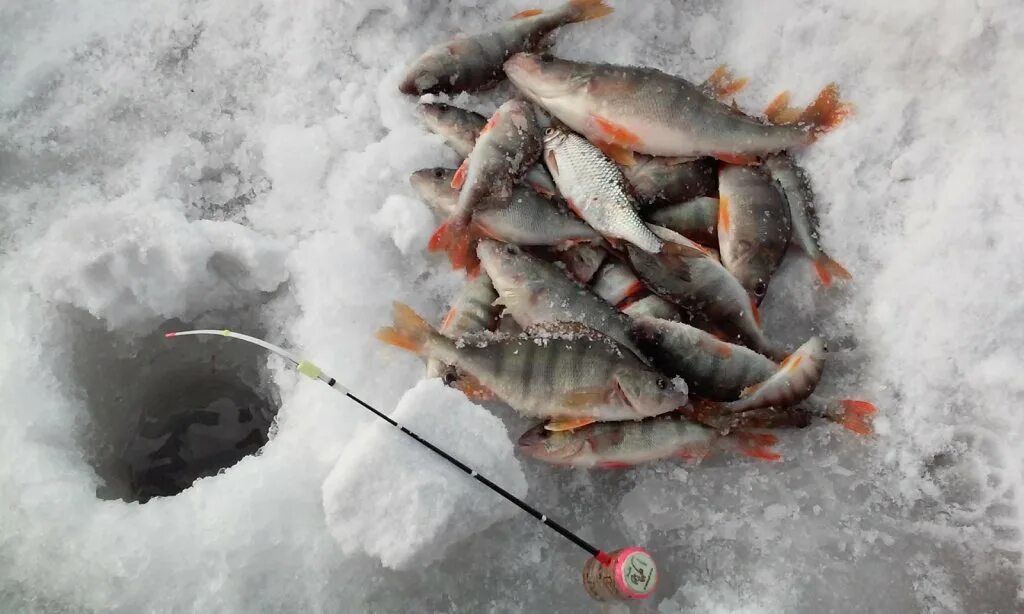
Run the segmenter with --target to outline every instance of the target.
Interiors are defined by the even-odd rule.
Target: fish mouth
[[[415,75],[408,75],[399,85],[399,91],[404,94],[409,95],[416,95],[420,94],[419,88],[417,87]]]

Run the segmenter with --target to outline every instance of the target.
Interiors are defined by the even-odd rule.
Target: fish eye
[[[660,390],[665,390],[668,386],[668,382],[663,378],[658,378],[655,383],[657,388]]]
[[[456,374],[452,371],[447,371],[442,375],[442,380],[445,385],[450,386],[457,380]]]
[[[766,283],[762,281],[763,282],[758,282],[754,289],[755,296],[761,297],[765,295],[767,287]]]
[[[444,170],[440,168],[436,168],[435,170],[434,168],[433,175],[437,178],[442,178],[444,175]]]
[[[505,252],[510,255],[514,255],[518,253],[519,251],[517,247],[515,245],[511,244],[506,244],[505,248]]]
[[[544,135],[547,136],[553,136],[556,132],[555,128],[550,127],[546,129],[545,128]]]

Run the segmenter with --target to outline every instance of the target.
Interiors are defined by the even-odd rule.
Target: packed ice
[[[785,88],[799,104],[833,80],[856,107],[852,118],[796,158],[814,183],[824,248],[854,274],[852,283],[823,291],[805,258],[786,258],[762,307],[766,331],[794,345],[817,333],[832,349],[822,390],[870,398],[880,409],[873,438],[856,438],[829,424],[780,434],[781,463],[763,463],[720,451],[699,466],[670,462],[620,472],[563,470],[512,456],[510,441],[530,425],[504,408],[471,404],[435,381],[421,384],[423,361],[384,347],[372,337],[398,299],[436,321],[463,280],[442,257],[425,254],[434,219],[407,183],[411,171],[459,161],[415,116],[416,99],[397,92],[404,68],[424,49],[460,31],[474,32],[534,5],[530,2],[327,0],[312,2],[18,2],[0,6],[0,476],[0,610],[6,612],[595,611],[578,580],[585,553],[387,428],[353,403],[252,348],[227,350],[228,340],[164,340],[160,333],[191,325],[256,333],[312,359],[367,401],[420,429],[588,540],[610,549],[636,544],[649,548],[661,568],[657,595],[630,608],[654,612],[1008,612],[1021,610],[1024,507],[1022,333],[1024,163],[1020,154],[1024,5],[1008,0],[972,3],[803,0],[771,7],[755,0],[614,2],[615,14],[557,32],[554,52],[568,59],[649,65],[699,82],[724,62],[751,81],[735,102],[754,114]],[[191,383],[186,358],[205,372],[239,366],[279,408],[263,450],[173,496],[131,502],[115,462],[152,391]],[[487,113],[513,94],[505,83],[482,96],[459,96],[451,102]]]

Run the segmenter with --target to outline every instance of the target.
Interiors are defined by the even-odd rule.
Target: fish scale
[[[630,196],[628,185],[619,167],[602,153],[596,146],[578,135],[552,128],[545,133],[545,152],[544,159],[560,191],[571,208],[590,225],[607,237],[625,240],[648,252],[657,253],[662,249],[662,242],[646,225],[638,215],[635,200]]]

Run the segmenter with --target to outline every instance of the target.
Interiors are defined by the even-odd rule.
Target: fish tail
[[[768,433],[763,433],[743,431],[738,431],[731,434],[739,453],[751,458],[771,462],[776,462],[782,460],[782,455],[775,451],[773,447],[778,441],[777,437]]]
[[[824,253],[820,253],[814,260],[814,267],[820,280],[824,286],[830,286],[834,278],[844,280],[852,279],[852,276],[844,267]]]
[[[815,140],[823,134],[837,127],[854,110],[851,104],[840,101],[838,85],[831,83],[821,90],[817,97],[800,115],[797,123],[809,127],[812,140]]]
[[[570,0],[569,5],[569,22],[582,22],[600,18],[612,13],[614,9],[608,6],[604,0]]]
[[[838,402],[841,408],[840,412],[829,417],[834,421],[840,424],[845,428],[859,435],[871,435],[874,431],[872,423],[873,417],[878,411],[876,406],[869,402],[861,400],[845,399]]]
[[[459,270],[466,269],[474,278],[479,269],[479,261],[476,257],[474,247],[477,239],[471,225],[458,219],[452,219],[443,223],[437,228],[428,241],[428,251],[435,252],[442,251],[446,252],[453,269]]]
[[[391,345],[419,354],[424,354],[427,342],[436,332],[432,326],[407,305],[396,301],[393,305],[393,326],[380,328],[375,335],[378,339]]]

